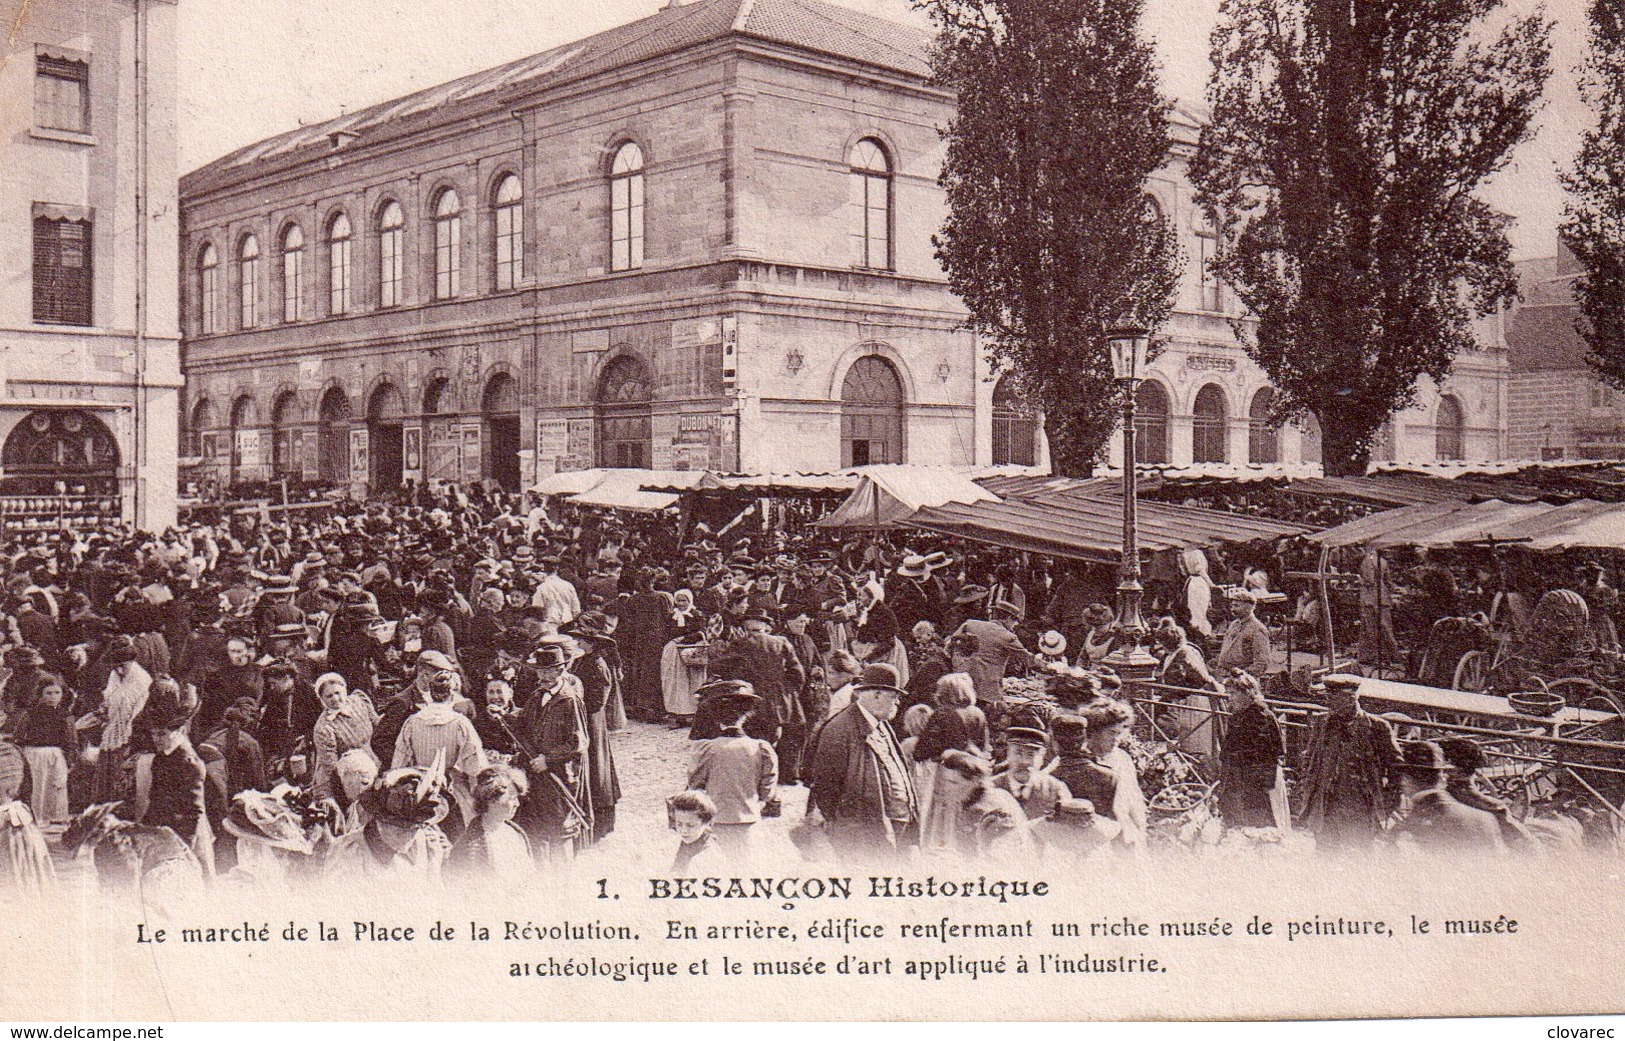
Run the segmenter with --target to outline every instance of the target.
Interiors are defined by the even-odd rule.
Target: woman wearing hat
[[[179,683],[168,676],[153,681],[146,702],[132,729],[145,735],[151,751],[136,755],[133,811],[138,824],[169,828],[193,850],[208,876],[213,874],[213,835],[206,815],[205,794],[206,769],[185,732],[197,708],[195,693],[184,691]]]
[[[1157,683],[1172,687],[1223,695],[1225,688],[1208,669],[1199,648],[1190,642],[1185,630],[1170,617],[1164,617],[1158,623],[1151,637],[1163,657],[1154,675]],[[1220,724],[1214,714],[1216,707],[1213,698],[1204,693],[1191,693],[1176,696],[1185,709],[1172,709],[1169,714],[1180,735],[1179,748],[1188,754],[1205,757],[1213,753]]]
[[[451,845],[438,825],[451,810],[443,789],[443,774],[433,769],[406,768],[387,771],[357,797],[364,825],[337,838],[328,856],[327,866],[329,874],[346,879],[403,881],[429,885],[438,884]]]
[[[1291,826],[1282,764],[1285,751],[1279,723],[1264,700],[1258,681],[1248,673],[1237,671],[1224,682],[1229,694],[1227,723],[1220,755],[1218,809],[1228,827],[1276,828],[1284,830]]]
[[[1083,614],[1085,628],[1076,662],[1079,666],[1090,667],[1096,666],[1115,649],[1117,642],[1115,627],[1116,617],[1111,608],[1103,604],[1095,603],[1086,608]]]
[[[103,722],[98,751],[94,752],[96,767],[95,802],[117,801],[126,795],[124,772],[137,717],[146,704],[153,679],[136,661],[134,641],[121,634],[110,642],[102,660],[110,667],[98,712]]]
[[[572,666],[572,672],[581,683],[589,734],[586,761],[594,827],[593,842],[598,842],[614,830],[616,806],[621,794],[610,738],[609,714],[612,706],[619,702],[623,675],[616,654],[616,642],[609,617],[599,610],[587,610],[572,624],[572,634],[581,645],[582,653]]]

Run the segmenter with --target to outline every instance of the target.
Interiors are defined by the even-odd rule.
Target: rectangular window
[[[521,230],[521,208],[515,205],[501,207],[496,210],[495,223],[495,240],[496,260],[495,281],[497,290],[508,290],[514,288],[523,281],[523,264]]]
[[[641,268],[644,257],[643,223],[644,219],[644,185],[641,173],[616,178],[612,182],[612,270],[618,271]]]
[[[244,258],[240,263],[239,309],[240,325],[241,329],[251,329],[256,327],[258,323],[257,297],[259,261],[257,257]]]
[[[88,64],[41,54],[36,59],[35,122],[41,128],[87,133],[89,130]]]
[[[283,297],[284,309],[283,320],[290,323],[298,321],[301,316],[303,250],[288,250],[283,253]]]
[[[351,242],[348,238],[330,242],[330,315],[342,315],[348,313],[351,306],[350,283],[350,258]]]
[[[460,295],[460,239],[461,217],[452,216],[438,219],[436,229],[436,299],[450,299]]]
[[[92,226],[90,222],[37,217],[34,221],[33,264],[33,319],[37,323],[85,326],[92,325]]]
[[[1211,270],[1210,264],[1218,255],[1218,238],[1207,232],[1199,232],[1197,236],[1198,250],[1198,270],[1200,282],[1200,310],[1212,312],[1223,312],[1225,308],[1225,294],[1223,281]]]
[[[392,229],[382,233],[380,237],[380,307],[394,307],[401,303],[401,286],[403,271],[402,241],[403,235],[401,229]]]

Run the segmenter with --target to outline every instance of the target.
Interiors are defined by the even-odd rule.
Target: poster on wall
[[[557,466],[558,471],[578,470],[592,467],[594,458],[593,441],[593,419],[574,419],[568,421],[567,452]]]
[[[404,477],[415,480],[421,480],[421,472],[423,463],[422,454],[422,427],[404,427],[402,433],[402,464]]]
[[[481,440],[482,424],[477,421],[462,425],[460,432],[461,436],[461,448],[459,468],[460,480],[464,483],[480,480],[482,476]]]
[[[367,482],[369,474],[369,431],[364,427],[349,430],[350,464],[350,478],[352,485],[358,484],[363,485]]]

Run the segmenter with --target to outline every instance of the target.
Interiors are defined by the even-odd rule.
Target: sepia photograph
[[[0,1016],[17,1022],[1276,1021],[1625,1015],[1625,600],[1625,5],[1608,0],[16,0],[5,18],[0,386]]]

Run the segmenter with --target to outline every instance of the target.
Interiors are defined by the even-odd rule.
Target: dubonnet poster
[[[929,3],[900,0],[287,0],[34,0],[17,5],[0,74],[11,124],[4,183],[35,206],[9,252],[4,480],[8,593],[0,720],[0,1015],[14,1020],[1228,1020],[1623,1013],[1625,754],[1618,594],[1625,513],[1613,464],[1531,467],[1613,453],[1618,377],[1590,374],[1574,286],[1584,251],[1558,246],[1563,171],[1610,168],[1581,134],[1619,120],[1618,8],[1607,3],[1245,0]],[[1281,269],[1307,299],[1307,262],[1235,215],[1282,200],[1282,128],[1331,126],[1312,107],[1213,144],[1205,131],[1281,101],[1237,54],[1268,52],[1279,69],[1350,72],[1316,98],[1367,99],[1329,140],[1325,182],[1293,205],[1363,215],[1384,231],[1309,309],[1355,316],[1335,351],[1300,337],[1301,358],[1370,356],[1363,377],[1303,376],[1268,348]],[[1007,215],[1059,191],[1079,205],[1026,230],[1092,229],[999,263],[1074,319],[1100,286],[1134,303],[1137,343],[1139,490],[1079,468],[1078,436],[1109,463],[1124,457],[1102,340],[1047,372],[1008,344],[1054,333],[1000,328],[961,266],[979,214]],[[964,46],[1025,40],[999,79],[1079,69],[1043,135],[1006,107],[1011,133],[944,143],[957,98],[932,35],[947,26]],[[979,211],[957,197],[982,157],[1021,145],[1032,161]],[[128,508],[123,528],[69,519],[49,488],[65,474]],[[188,455],[222,501],[175,504],[156,492]],[[1349,435],[1340,408],[1404,370],[1371,425]],[[1224,194],[1222,160],[1251,146],[1272,180]],[[1416,316],[1414,351],[1370,344],[1396,315]],[[71,371],[36,360],[105,340],[110,354]],[[1139,105],[1143,126],[1089,137],[1090,120]],[[1466,257],[1451,275],[1444,293],[1410,252]],[[94,395],[38,390],[84,370],[108,386]],[[1113,152],[1154,123],[1143,170]],[[284,485],[274,507],[248,474],[268,461]],[[1121,189],[1131,218],[1077,215]],[[524,443],[537,466],[515,479],[501,454]],[[1141,75],[1163,92],[1099,97]],[[1382,311],[1378,288],[1427,287]]]

